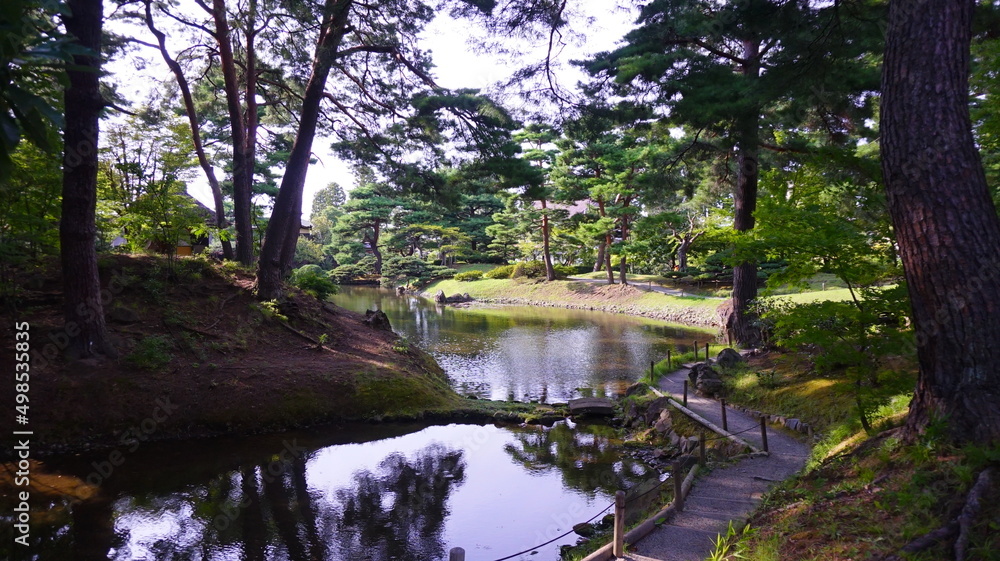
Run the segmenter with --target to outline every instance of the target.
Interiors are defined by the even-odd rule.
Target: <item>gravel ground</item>
[[[684,510],[668,523],[661,526],[635,545],[634,553],[626,558],[638,561],[652,560],[671,561],[702,561],[713,551],[716,536],[727,531],[729,521],[743,522],[759,504],[764,493],[772,486],[801,470],[810,452],[809,446],[791,433],[769,426],[767,434],[770,456],[746,459],[732,465],[714,469],[697,480],[686,500]],[[731,409],[727,411],[729,432],[736,433],[745,440],[761,449],[762,443],[758,420]],[[711,422],[721,426],[721,409],[718,401],[689,393],[688,407]],[[688,369],[683,369],[662,378],[658,387],[680,398],[683,392],[683,381],[687,375]]]

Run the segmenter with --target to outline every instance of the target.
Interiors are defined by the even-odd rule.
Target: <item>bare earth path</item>
[[[637,561],[657,560],[664,561],[702,561],[714,550],[713,541],[719,533],[725,534],[729,521],[739,522],[744,520],[760,502],[762,495],[772,486],[801,470],[809,454],[809,446],[795,437],[769,426],[767,432],[770,456],[746,459],[730,466],[715,469],[697,480],[686,500],[684,510],[637,543],[627,558]],[[739,436],[759,448],[763,447],[760,431],[752,429],[759,426],[759,421],[731,408],[727,413],[729,431],[736,434],[747,430]],[[688,400],[688,407],[711,422],[722,426],[719,401],[690,394]],[[658,387],[680,399],[688,369],[684,368],[662,378]]]

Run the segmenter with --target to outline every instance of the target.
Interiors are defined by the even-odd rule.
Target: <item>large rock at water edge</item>
[[[388,331],[392,331],[392,329],[388,318],[384,312],[380,310],[373,311],[371,310],[366,310],[364,323],[370,327],[377,329]]]
[[[650,402],[646,409],[645,418],[646,424],[652,426],[660,417],[661,412],[667,410],[669,406],[669,398],[665,397],[659,397]]]
[[[730,368],[739,364],[742,364],[747,362],[745,358],[732,348],[726,348],[719,352],[716,359],[716,363],[721,367],[726,368]]]
[[[437,303],[446,303],[447,299],[447,298],[443,290],[439,290],[434,296],[434,301]]]
[[[568,401],[570,410],[573,415],[583,415],[610,416],[614,416],[614,402],[606,398],[581,398]]]

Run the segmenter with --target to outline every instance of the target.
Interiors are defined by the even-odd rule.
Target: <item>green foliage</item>
[[[266,319],[276,319],[280,321],[287,322],[289,317],[281,313],[280,303],[275,300],[266,300],[253,305]]]
[[[455,274],[455,270],[450,268],[432,265],[416,257],[408,256],[392,256],[383,263],[381,282],[383,286],[395,286],[407,284],[422,284],[435,279],[452,278]]]
[[[465,271],[454,275],[454,279],[460,281],[472,281],[482,279],[484,274],[483,271],[472,270],[470,271]]]
[[[546,276],[546,272],[544,263],[540,261],[530,261],[526,262],[520,262],[515,264],[511,273],[510,278],[542,278]]]
[[[489,279],[507,279],[511,278],[515,265],[503,265],[486,272],[483,276]]]
[[[888,359],[903,353],[911,356],[915,351],[912,332],[908,327],[906,318],[908,309],[905,285],[888,289],[862,289],[860,298],[850,302],[827,301],[804,304],[795,304],[779,301],[766,302],[761,307],[761,314],[772,342],[780,346],[808,353],[821,374],[844,370],[851,382],[844,390],[852,394],[860,421],[867,432],[871,430],[871,416],[892,397],[906,390],[911,381],[907,375],[889,369],[886,365]]]
[[[334,282],[338,284],[348,284],[372,273],[370,269],[358,264],[345,264],[335,268],[328,273],[328,277]]]
[[[326,272],[320,267],[314,264],[310,264],[301,267],[293,271],[291,276],[290,283],[308,293],[319,300],[324,301],[331,295],[337,293],[338,289],[337,285],[328,277]]]
[[[125,362],[131,367],[148,370],[155,370],[164,367],[171,361],[172,357],[171,351],[174,347],[172,340],[165,336],[154,335],[145,337],[139,341],[133,351],[124,358]]]

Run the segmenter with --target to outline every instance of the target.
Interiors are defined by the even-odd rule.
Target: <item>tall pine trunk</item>
[[[347,24],[352,0],[326,0],[310,77],[305,89],[298,130],[288,160],[262,248],[257,277],[258,298],[265,300],[283,298],[283,278],[290,271],[301,226],[302,200],[303,191],[326,82],[336,57],[339,45],[348,28]],[[373,254],[377,252],[377,240],[372,245]]]
[[[102,300],[96,252],[96,210],[98,163],[99,117],[104,104],[99,86],[103,13],[102,0],[68,0],[70,13],[63,18],[66,30],[87,53],[74,55],[74,67],[67,71],[69,85],[65,92],[65,122],[62,197],[62,217],[60,223],[60,254],[64,291],[64,316],[68,341],[67,355],[74,357],[89,357],[99,353],[114,357],[117,353],[108,340]]]
[[[237,243],[236,252],[237,260],[246,266],[252,264],[254,255],[254,247],[252,223],[252,183],[254,168],[252,143],[256,143],[256,138],[249,137],[243,115],[237,67],[232,47],[231,34],[225,0],[213,0],[213,17],[215,25],[215,38],[219,47],[219,59],[224,81],[224,87],[231,128],[233,152],[233,202]]]
[[[889,206],[910,295],[920,371],[906,426],[911,438],[936,420],[945,421],[953,440],[1000,444],[1000,265],[1000,220],[989,194],[983,169],[971,132],[968,82],[973,0],[928,0],[921,2],[895,0],[891,3],[883,75],[881,121],[883,172]]]
[[[754,228],[759,172],[759,108],[752,106],[736,122],[738,157],[738,175],[734,198],[734,229],[738,232],[746,232]],[[736,342],[744,347],[757,347],[761,342],[761,334],[749,305],[756,298],[758,289],[757,263],[749,261],[735,265],[733,275],[732,312],[727,326]],[[744,74],[748,80],[756,80],[759,72],[759,44],[753,40],[743,40]]]
[[[602,239],[599,243],[597,252],[597,256],[593,268],[593,272],[598,272],[602,270],[604,265],[605,254],[606,248],[606,242]]]

